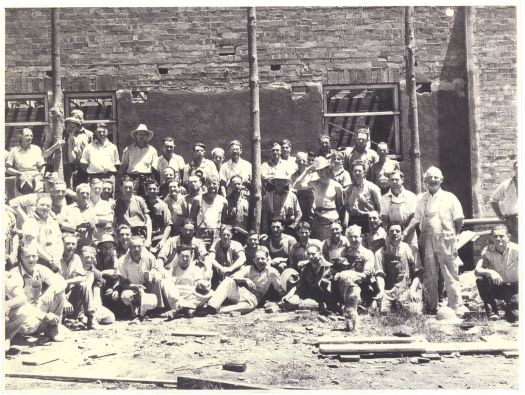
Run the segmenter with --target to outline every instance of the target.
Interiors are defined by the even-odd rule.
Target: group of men
[[[64,181],[53,172],[42,177],[42,191],[32,179],[43,167],[18,168],[11,153],[8,159],[10,173],[24,179],[24,190],[8,201],[6,229],[6,336],[9,341],[18,333],[45,333],[54,340],[61,340],[60,322],[92,328],[122,319],[159,313],[169,318],[236,311],[247,312],[274,300],[281,309],[289,310],[305,308],[344,314],[350,330],[355,327],[358,305],[385,313],[401,311],[435,314],[444,291],[450,307],[460,316],[465,313],[459,281],[459,263],[456,246],[464,217],[460,201],[451,193],[442,190],[443,174],[434,166],[424,173],[426,191],[417,196],[403,186],[404,176],[397,161],[388,157],[388,144],[379,142],[377,152],[371,149],[369,129],[357,129],[354,146],[337,151],[331,148],[329,135],[320,136],[318,152],[297,152],[294,158],[290,140],[271,143],[269,160],[261,166],[263,191],[261,225],[254,231],[250,163],[242,158],[242,145],[239,140],[230,141],[230,159],[224,161],[224,149],[214,148],[211,161],[205,157],[205,144],[194,143],[190,163],[174,152],[174,138],[163,138],[162,155],[149,143],[155,134],[143,123],[130,133],[134,142],[123,150],[122,158],[109,138],[107,125],[98,124],[93,134],[84,128],[80,117],[66,118]],[[491,320],[499,318],[497,299],[504,299],[507,319],[517,320],[517,245],[510,241],[507,226],[498,224],[493,231],[494,243],[485,249],[476,270],[480,292]],[[517,202],[517,163],[513,179],[494,193],[495,212],[507,221],[518,221],[511,202],[513,191]],[[16,147],[18,157],[32,144]]]

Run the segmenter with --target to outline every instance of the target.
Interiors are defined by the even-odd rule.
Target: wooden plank
[[[329,118],[338,116],[342,117],[347,116],[366,117],[373,116],[377,116],[388,115],[386,116],[397,115],[401,113],[397,111],[377,111],[375,112],[367,112],[365,113],[361,112],[339,113],[325,113],[324,116],[325,118]]]
[[[346,336],[341,337],[324,337],[319,339],[315,344],[363,344],[367,343],[368,344],[375,343],[390,344],[395,343],[402,344],[426,341],[425,337],[409,337],[387,336],[354,337]]]
[[[39,356],[32,356],[25,358],[22,362],[23,365],[32,366],[38,366],[50,363],[58,360],[61,359],[55,356],[47,356],[41,355]]]
[[[341,362],[359,362],[360,360],[360,355],[339,355],[338,358]]]
[[[177,379],[177,389],[208,389],[212,390],[219,389],[256,389],[273,390],[277,389],[261,385],[253,385],[245,383],[238,381],[225,381],[221,380],[205,379],[197,377],[185,376],[178,376]]]
[[[501,354],[506,358],[518,358],[519,356],[519,352],[517,351],[505,351]]]
[[[171,333],[172,336],[188,336],[205,337],[209,337],[216,336],[219,334],[216,332],[203,331],[183,330],[178,330],[176,331]]]
[[[412,343],[404,344],[399,344],[322,344],[318,347],[321,354],[360,354],[373,353],[378,355],[389,354],[419,354],[427,352],[427,343]]]
[[[518,351],[518,343],[510,341],[494,342],[486,342],[482,341],[480,342],[471,342],[449,343],[429,343],[426,345],[428,353],[449,353],[458,352],[462,354],[487,354],[500,353],[506,351]]]

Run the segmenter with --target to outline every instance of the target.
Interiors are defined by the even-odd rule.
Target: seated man
[[[33,244],[22,246],[21,253],[21,264],[6,273],[5,294],[6,300],[5,305],[6,309],[5,314],[7,319],[6,326],[6,336],[9,341],[18,333],[39,335],[42,331],[53,341],[64,341],[63,335],[59,333],[59,325],[61,321],[65,298],[64,293],[66,284],[63,278],[46,267],[37,263],[38,259],[37,247]]]
[[[172,223],[171,213],[167,204],[159,198],[158,194],[159,190],[157,183],[154,180],[145,182],[146,195],[145,199],[150,215],[152,226],[152,231],[150,252],[156,255],[162,245],[164,245],[170,235]]]
[[[206,259],[213,268],[212,287],[217,285],[226,277],[234,273],[242,267],[246,262],[246,256],[243,247],[239,242],[232,240],[233,230],[230,225],[221,225],[220,230],[220,239],[215,241],[211,246],[208,255]]]
[[[279,281],[280,276],[276,269],[269,265],[270,257],[266,249],[261,248],[256,252],[254,265],[245,266],[232,276],[224,279],[208,302],[207,311],[212,314],[236,311],[247,312],[251,311],[263,302],[271,287],[281,296],[285,293]],[[226,300],[234,305],[220,308]]]
[[[271,259],[271,266],[277,268],[281,272],[288,267],[289,252],[292,246],[297,242],[294,237],[283,233],[284,229],[282,221],[279,219],[273,219],[271,223],[269,236],[262,236],[266,238],[263,244],[269,251]]]
[[[503,300],[505,303],[505,316],[508,321],[513,322],[518,321],[519,317],[519,310],[518,306],[519,298],[518,294],[519,288],[518,284],[519,276],[519,249],[518,245],[510,241],[510,235],[508,229],[505,225],[498,225],[490,232],[495,245],[486,247],[483,251],[481,257],[476,266],[475,275],[478,276],[477,283],[479,294],[484,303],[485,308],[487,315],[491,320],[499,320],[497,300]]]
[[[179,249],[175,264],[171,270],[171,275],[161,281],[161,286],[163,294],[166,298],[168,306],[171,310],[166,313],[166,317],[173,318],[184,311],[190,316],[192,316],[192,312],[203,305],[213,295],[210,291],[209,279],[206,279],[206,274],[202,267],[198,266],[194,258],[194,251],[190,246],[182,245]]]
[[[307,222],[303,221],[298,224],[297,229],[297,233],[299,241],[293,245],[290,249],[289,254],[289,258],[288,267],[292,268],[296,270],[300,270],[301,263],[305,263],[308,259],[307,252],[307,248],[311,245],[316,245],[322,248],[322,242],[316,239],[310,238],[311,232],[311,225]]]
[[[131,239],[129,250],[119,261],[119,265],[117,271],[119,278],[117,288],[112,295],[113,300],[118,300],[118,297],[127,306],[129,315],[133,318],[137,315],[144,316],[147,311],[142,311],[141,306],[142,299],[156,297],[156,304],[151,308],[162,308],[163,306],[160,282],[166,275],[164,268],[158,264],[155,258],[144,246],[144,238],[140,236],[133,236]]]
[[[320,246],[316,244],[310,244],[306,250],[308,261],[303,267],[296,287],[292,288],[283,299],[284,306],[287,310],[300,309],[319,309],[324,310],[328,307],[335,309],[334,299],[332,295],[332,283],[333,275],[332,264],[324,259]]]
[[[374,253],[385,245],[385,241],[387,234],[385,230],[382,225],[382,221],[378,212],[376,211],[372,211],[368,213],[369,232],[363,235],[363,245]]]
[[[337,263],[342,259],[342,255],[345,250],[349,247],[349,242],[346,236],[341,233],[343,232],[342,225],[337,221],[333,221],[329,226],[330,233],[330,237],[322,242],[322,251],[324,259],[325,259],[332,263]]]
[[[406,243],[401,241],[403,234],[400,224],[392,223],[388,228],[388,236],[384,247],[380,248],[375,254],[377,288],[379,292],[375,299],[381,301],[381,313],[403,310],[418,314],[422,314],[422,290],[420,284],[421,277],[423,269],[419,260],[415,260],[413,256],[411,247]]]
[[[117,271],[118,265],[118,259],[116,249],[118,245],[113,236],[109,234],[104,234],[102,238],[96,245],[97,254],[96,259],[96,269],[101,273],[104,283],[101,289],[102,301],[103,305],[116,314],[123,312],[124,306],[119,301],[115,301],[111,298],[118,281],[118,275]],[[130,230],[128,226],[123,224],[118,228],[122,231],[121,236],[128,235],[124,237],[126,245],[129,244]]]

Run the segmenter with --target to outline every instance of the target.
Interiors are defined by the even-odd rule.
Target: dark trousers
[[[511,215],[504,218],[505,225],[506,225],[511,236],[511,241],[515,243],[518,243],[518,215]]]
[[[73,163],[68,163],[63,165],[63,169],[64,179],[68,187],[74,190],[79,184],[88,182],[88,178],[87,173],[83,170],[79,164]]]
[[[518,299],[519,301],[518,295],[519,289],[518,282],[506,283],[499,285],[495,285],[489,277],[483,276],[482,278],[478,278],[476,281],[479,294],[484,303],[487,314],[489,317],[492,313],[497,314],[498,310],[496,300],[503,300],[506,304],[505,311],[507,318],[513,321],[518,320]]]

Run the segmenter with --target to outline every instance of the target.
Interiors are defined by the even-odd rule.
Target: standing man
[[[327,134],[322,134],[319,138],[319,148],[316,156],[319,156],[323,157],[327,159],[331,159],[331,154],[332,154],[337,151],[331,148],[331,143],[330,136]]]
[[[182,156],[175,154],[174,151],[175,146],[173,138],[168,136],[163,139],[163,152],[161,156],[159,156],[157,161],[154,167],[160,185],[165,184],[167,180],[165,179],[164,174],[164,170],[168,167],[174,169],[175,173],[175,178],[182,181],[183,170],[185,166],[185,162]]]
[[[151,180],[145,184],[146,188],[146,202],[150,215],[152,226],[151,247],[150,252],[156,254],[160,248],[167,240],[171,233],[172,221],[170,209],[167,204],[158,197],[159,188],[155,180]]]
[[[357,131],[356,141],[354,147],[349,147],[344,151],[345,155],[345,169],[350,172],[354,183],[353,169],[352,164],[358,160],[363,162],[364,168],[364,174],[365,178],[369,178],[369,170],[374,163],[378,162],[379,158],[376,152],[368,147],[370,140],[370,132],[368,128],[359,128]]]
[[[182,181],[185,188],[188,186],[190,176],[195,175],[197,171],[201,170],[202,176],[206,179],[212,176],[220,177],[214,163],[210,160],[205,158],[205,146],[202,142],[198,142],[193,145],[192,152],[192,160],[185,165],[183,172],[183,177]]]
[[[277,170],[282,168],[282,170],[290,176],[291,176],[293,172],[288,174],[289,170],[286,163],[282,160],[281,155],[282,149],[281,145],[277,142],[273,142],[270,147],[271,152],[269,160],[261,165],[262,188],[267,191],[271,189],[271,187],[268,183]]]
[[[152,226],[151,219],[149,215],[149,210],[143,198],[139,196],[134,195],[133,191],[134,187],[134,181],[129,177],[125,177],[122,181],[122,190],[120,198],[115,203],[114,212],[113,227],[115,231],[121,224],[125,224],[129,226],[133,235],[142,235],[145,239],[145,246],[151,246],[152,231]]]
[[[291,141],[288,139],[283,139],[281,142],[281,159],[286,163],[287,169],[287,173],[291,175],[297,171],[297,166],[295,157],[291,155],[292,148]]]
[[[147,180],[153,179],[152,171],[157,163],[158,157],[156,149],[147,143],[153,138],[154,132],[149,130],[145,124],[140,124],[137,128],[130,133],[134,142],[123,150],[121,173],[130,176],[133,181],[135,193],[145,197],[145,192],[144,185]]]
[[[379,142],[377,151],[379,156],[379,160],[371,166],[370,171],[370,181],[379,186],[382,190],[384,189],[388,190],[388,184],[389,176],[395,171],[400,171],[400,166],[398,161],[388,158],[389,148],[387,142]],[[382,180],[386,180],[386,182]]]
[[[78,117],[72,116],[65,119],[65,132],[67,147],[64,151],[64,178],[69,187],[74,189],[78,184],[87,182],[87,176],[81,165],[81,159],[85,149],[93,140],[93,133],[90,131],[82,127],[82,122]]]
[[[455,310],[458,316],[463,316],[465,307],[463,305],[459,280],[457,253],[457,238],[462,228],[464,217],[460,202],[454,194],[442,190],[443,175],[439,168],[432,166],[424,174],[424,180],[427,186],[428,191],[419,195],[414,218],[406,230],[405,234],[410,234],[418,224],[421,230],[420,247],[424,268],[423,283],[425,291],[426,311],[431,314],[435,314],[438,306],[438,283],[439,273],[443,274],[448,300],[448,306]]]
[[[242,184],[251,181],[252,167],[251,163],[241,158],[242,150],[242,143],[238,140],[232,140],[230,143],[230,159],[222,164],[219,172],[221,185],[221,189],[223,196],[227,196],[226,191],[233,176],[239,176]]]
[[[519,289],[519,246],[509,240],[509,232],[505,225],[496,225],[493,229],[491,234],[494,244],[485,248],[482,253],[481,258],[478,262],[475,271],[476,276],[478,276],[477,283],[479,294],[484,303],[487,316],[492,320],[498,320],[499,318],[496,300],[503,300],[505,303],[505,316],[508,321],[513,322],[518,321],[519,317],[519,309],[518,305],[519,299],[518,293]]]
[[[94,178],[102,180],[106,180],[111,182],[114,190],[115,180],[115,175],[118,171],[120,167],[120,160],[117,147],[108,138],[108,128],[106,124],[102,123],[97,125],[95,132],[95,140],[84,148],[80,162],[80,164],[87,175],[89,182]]]
[[[515,160],[513,167],[514,171],[514,175],[512,178],[504,180],[497,188],[491,196],[491,205],[498,217],[504,221],[508,229],[511,236],[511,240],[514,244],[518,242],[518,213],[519,209],[518,194],[518,162]]]
[[[234,240],[241,242],[245,240],[245,233],[247,234],[249,230],[250,216],[250,204],[246,194],[244,185],[242,183],[242,178],[237,175],[233,175],[230,180],[231,191],[227,198],[228,208],[225,222],[234,227]]]

